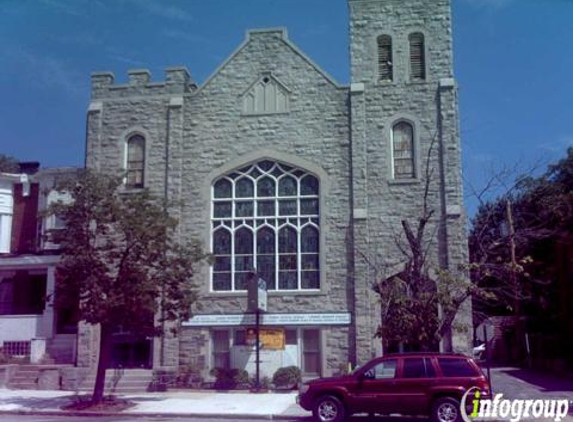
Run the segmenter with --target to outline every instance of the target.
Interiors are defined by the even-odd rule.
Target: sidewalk
[[[155,416],[160,415],[185,416],[227,416],[231,415],[238,418],[259,419],[277,419],[307,416],[311,415],[295,403],[296,392],[263,394],[176,391],[161,393],[145,393],[121,396],[121,398],[134,402],[135,406],[120,413],[122,414]],[[73,402],[75,395],[68,391],[9,390],[0,388],[0,413],[61,413],[83,415],[97,415],[110,414],[103,412],[78,412],[62,411],[61,408]]]
[[[306,412],[295,403],[296,392],[259,394],[243,393],[225,393],[205,391],[173,391],[162,393],[145,393],[121,396],[121,398],[134,402],[135,406],[120,413],[127,415],[166,416],[224,417],[229,416],[246,419],[285,419],[310,416],[310,412]],[[492,382],[495,393],[503,393],[506,398],[540,399],[563,398],[573,399],[573,378],[560,378],[552,375],[515,368],[492,368]],[[0,389],[0,413],[59,413],[83,415],[106,415],[111,413],[97,412],[76,412],[62,411],[61,407],[71,404],[75,397],[74,393],[67,391],[16,390]],[[573,421],[570,416],[564,420]],[[569,411],[573,413],[573,404]]]
[[[492,369],[492,386],[495,393],[503,393],[505,397],[512,399],[539,399],[566,398],[573,402],[573,375],[558,377],[553,374],[531,370],[512,367],[497,367]]]

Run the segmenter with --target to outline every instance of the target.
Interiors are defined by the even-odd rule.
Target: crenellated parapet
[[[184,67],[173,67],[165,69],[165,80],[157,82],[152,81],[151,72],[147,69],[134,69],[128,71],[128,83],[122,84],[114,84],[115,78],[113,72],[100,72],[92,73],[91,78],[91,95],[92,99],[106,98],[118,98],[132,96],[148,96],[170,94],[182,94],[192,92],[198,87],[191,78],[189,71]]]

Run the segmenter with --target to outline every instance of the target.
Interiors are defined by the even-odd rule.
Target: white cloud
[[[176,20],[189,23],[194,21],[194,16],[186,10],[174,5],[166,5],[166,2],[160,2],[156,0],[126,0],[126,2],[134,6],[138,7],[145,12],[161,18],[172,20]]]
[[[130,66],[141,68],[145,67],[147,65],[144,62],[136,59],[134,59],[128,56],[115,54],[109,54],[108,56],[112,59],[119,62],[126,64]]]
[[[37,53],[32,52],[20,46],[12,46],[9,48],[5,48],[0,56],[0,64],[4,61],[10,62],[12,68],[17,69],[21,69],[32,83],[41,88],[48,89],[58,89],[63,91],[72,96],[77,96],[81,94],[83,85],[85,84],[85,77],[75,69],[64,59],[54,56]]]
[[[174,29],[168,29],[162,32],[167,37],[188,42],[195,43],[209,43],[210,40],[206,37],[201,35],[191,33]]]

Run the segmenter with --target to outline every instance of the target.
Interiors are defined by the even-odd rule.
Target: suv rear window
[[[435,373],[430,359],[426,358],[408,358],[404,359],[403,372],[403,378],[428,378],[435,377]]]
[[[445,377],[472,377],[479,376],[479,374],[475,368],[465,359],[441,359],[437,359],[441,368],[442,372]]]

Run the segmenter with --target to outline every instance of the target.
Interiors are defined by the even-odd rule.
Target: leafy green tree
[[[561,264],[557,253],[559,244],[570,244],[573,234],[573,148],[569,148],[564,158],[549,166],[545,172],[538,176],[527,175],[519,177],[514,189],[481,205],[473,219],[469,238],[471,259],[474,264],[472,279],[481,286],[495,291],[497,300],[476,307],[482,314],[499,315],[515,315],[519,321],[526,317],[530,327],[516,326],[516,342],[525,350],[523,329],[547,333],[561,330],[561,345],[571,343],[570,336],[566,335],[565,322],[559,306],[559,289],[555,282],[558,278]],[[514,246],[515,261],[511,258],[510,244]],[[511,288],[506,288],[508,278],[513,280]]]
[[[99,357],[96,380],[92,398],[93,403],[101,402],[104,392],[105,372],[110,360],[113,333],[119,323],[133,334],[148,336],[162,335],[162,323],[188,319],[197,297],[197,290],[193,281],[194,265],[207,257],[197,242],[182,246],[177,242],[175,232],[177,221],[167,213],[168,205],[154,197],[149,191],[122,192],[122,177],[105,175],[86,170],[75,179],[63,182],[57,189],[70,196],[69,203],[59,202],[51,206],[47,212],[57,215],[65,221],[67,229],[51,231],[52,241],[60,245],[63,254],[58,269],[59,295],[56,299],[57,306],[69,306],[79,300],[79,319],[100,327]]]
[[[0,153],[0,172],[5,173],[17,173],[19,170],[18,161],[14,158],[7,155],[3,154]]]

